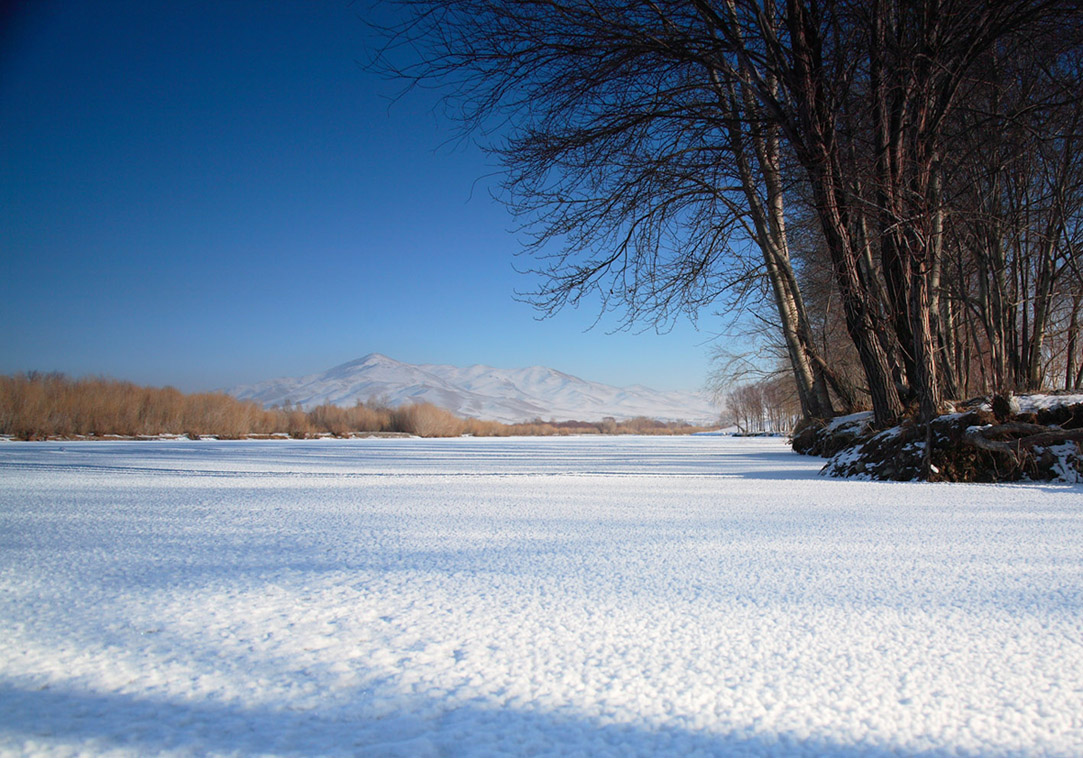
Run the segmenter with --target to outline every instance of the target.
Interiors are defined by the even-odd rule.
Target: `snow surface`
[[[872,411],[862,411],[856,413],[835,417],[825,426],[825,431],[830,432],[835,432],[845,427],[853,427],[853,432],[858,432],[863,428],[870,426],[874,419]]]
[[[335,756],[1083,756],[1083,487],[865,483],[818,478],[819,459],[795,456],[778,438],[644,438],[0,443],[0,755]]]
[[[1012,397],[1013,406],[1018,406],[1018,411],[1013,407],[1013,412],[1034,413],[1042,410],[1065,405],[1071,405],[1083,403],[1083,394],[1065,394],[1059,395],[1036,394],[1032,395],[1020,395]]]
[[[621,388],[585,380],[555,370],[537,366],[523,369],[502,369],[479,365],[463,368],[446,365],[418,365],[403,363],[379,354],[371,354],[320,373],[297,378],[283,378],[231,388],[229,394],[271,407],[289,402],[299,404],[308,410],[323,403],[345,406],[377,399],[395,407],[403,404],[429,402],[461,416],[512,423],[541,419],[598,421],[608,416],[621,421],[641,416],[657,419],[707,424],[717,422],[719,412],[703,395],[690,392],[661,392],[637,385]]]

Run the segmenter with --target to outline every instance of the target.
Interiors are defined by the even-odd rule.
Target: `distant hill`
[[[375,399],[394,407],[404,404],[428,402],[461,416],[512,423],[541,419],[597,421],[607,417],[624,420],[640,416],[667,421],[682,420],[694,423],[714,423],[719,414],[705,396],[689,392],[659,392],[639,385],[622,388],[591,382],[548,368],[501,369],[478,365],[466,367],[406,364],[375,353],[319,373],[297,378],[280,378],[226,390],[230,395],[272,407],[289,402],[308,409],[324,403],[346,406]]]

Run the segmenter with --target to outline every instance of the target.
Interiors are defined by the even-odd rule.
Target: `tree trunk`
[[[803,416],[809,419],[828,419],[835,416],[823,369],[824,362],[819,358],[804,304],[790,258],[785,218],[780,144],[777,126],[763,124],[763,115],[752,94],[749,71],[742,68],[739,94],[733,85],[724,85],[713,71],[712,82],[720,97],[728,102],[728,112],[734,115],[729,126],[730,143],[768,277],[774,296],[782,334],[796,385]],[[759,197],[757,175],[762,181],[766,203]],[[775,86],[773,78],[768,74],[766,86],[773,90]],[[758,172],[752,171],[751,156],[756,158]],[[749,132],[746,140],[745,123]]]
[[[951,342],[953,338],[953,327],[950,317],[950,308],[943,307],[946,303],[941,297],[941,286],[943,254],[944,212],[942,205],[942,179],[938,157],[934,157],[930,199],[933,208],[931,250],[932,258],[929,275],[929,314],[931,331],[936,340],[936,361],[943,393],[953,398],[958,398],[958,389],[953,367],[953,351]]]
[[[1066,348],[1064,390],[1070,390],[1078,387],[1074,382],[1076,367],[1076,356],[1079,327],[1079,317],[1081,305],[1083,301],[1083,294],[1077,292],[1073,297],[1066,339],[1067,343]]]
[[[892,378],[891,362],[878,337],[880,329],[868,286],[860,270],[859,257],[850,232],[848,203],[842,179],[834,110],[826,96],[820,42],[815,24],[801,0],[787,0],[787,21],[791,44],[792,67],[789,88],[795,99],[797,124],[790,124],[795,149],[810,178],[817,212],[832,261],[836,282],[842,302],[848,332],[856,347],[868,383],[876,424],[883,426],[893,425],[903,413],[903,404]]]

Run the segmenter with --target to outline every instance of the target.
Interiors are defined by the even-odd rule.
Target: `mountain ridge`
[[[463,367],[444,364],[407,364],[376,352],[314,374],[297,377],[283,377],[227,389],[226,393],[270,407],[290,403],[308,409],[326,403],[343,406],[372,401],[383,402],[393,407],[405,404],[428,402],[461,416],[512,423],[537,419],[597,421],[609,416],[619,421],[641,416],[668,421],[683,420],[695,423],[713,423],[719,415],[705,396],[695,392],[658,391],[639,385],[617,387],[589,381],[539,364],[519,369],[501,369],[479,364]]]

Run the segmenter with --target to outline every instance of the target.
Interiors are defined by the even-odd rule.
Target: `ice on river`
[[[355,440],[351,441],[0,443],[0,755],[458,756],[1083,756],[1083,486],[895,484],[826,480],[816,475],[822,461],[799,457],[773,439],[584,437],[556,439]]]

